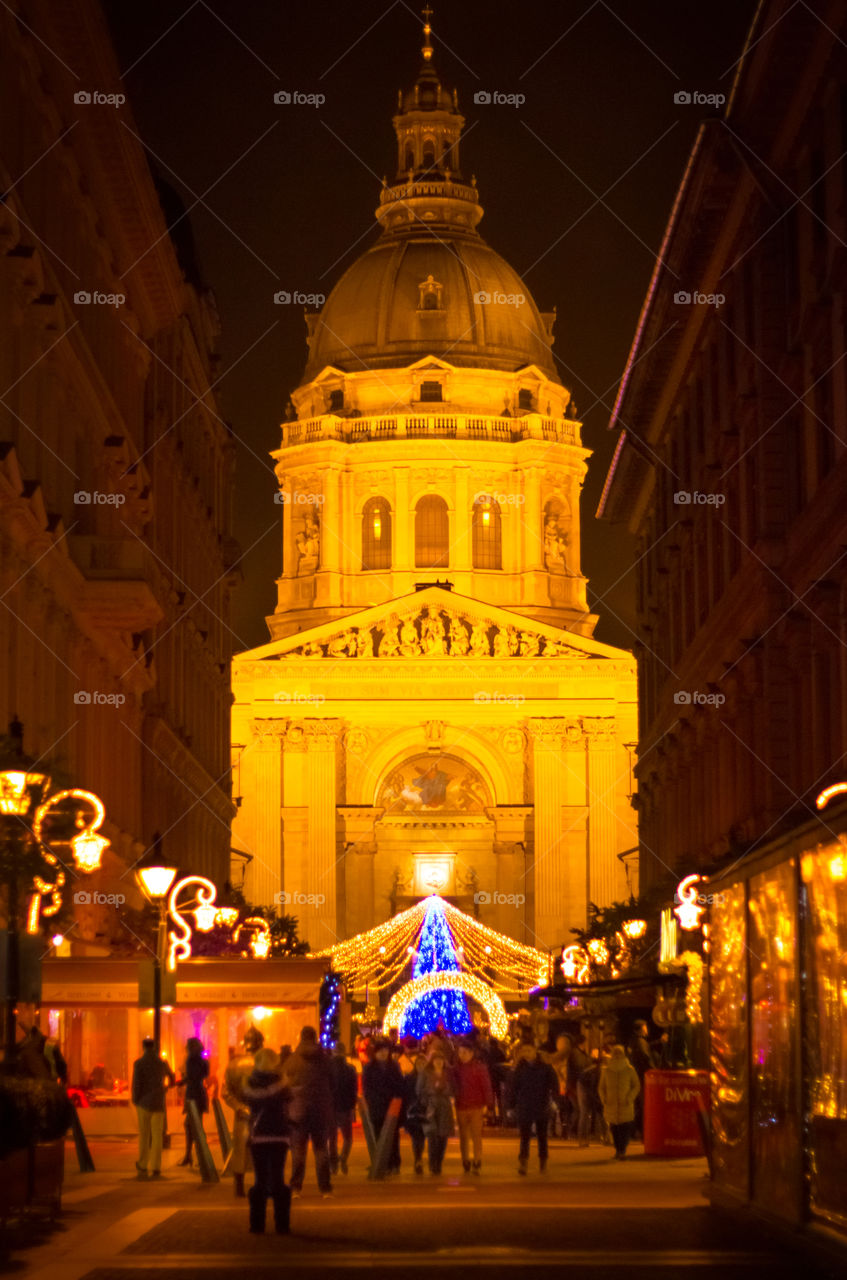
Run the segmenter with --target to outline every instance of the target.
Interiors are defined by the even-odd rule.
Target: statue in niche
[[[449,631],[450,651],[452,655],[463,656],[467,654],[469,649],[469,637],[464,621],[457,617],[450,618]]]
[[[428,656],[440,655],[445,653],[445,638],[443,622],[439,611],[431,606],[427,606],[427,611],[421,616],[421,640],[424,651]]]
[[[488,656],[490,653],[490,645],[488,633],[489,625],[485,622],[477,621],[472,624],[470,640],[470,656]]]
[[[540,655],[541,637],[527,632],[521,632],[519,636],[519,652],[520,656],[529,657]]]
[[[411,894],[413,890],[413,886],[411,877],[404,875],[400,868],[395,867],[392,888],[392,897],[406,896]]]
[[[351,629],[329,640],[327,647],[327,656],[332,657],[345,657],[352,656],[356,650],[356,638],[355,634]]]
[[[356,637],[356,657],[373,657],[373,636],[370,629],[360,629]]]
[[[379,657],[390,657],[397,656],[400,650],[399,629],[399,624],[395,619],[386,623],[384,633],[379,645],[378,654]]]
[[[304,576],[314,573],[319,566],[320,544],[320,528],[317,515],[309,515],[306,520],[304,528],[296,537],[296,544],[298,555],[297,576]]]
[[[550,514],[545,518],[544,533],[544,555],[545,565],[549,571],[566,573],[566,555],[569,539],[567,532],[561,528],[558,515]]]
[[[417,656],[421,655],[421,646],[414,620],[408,617],[403,623],[400,629],[400,643],[399,650],[401,655],[405,657]]]

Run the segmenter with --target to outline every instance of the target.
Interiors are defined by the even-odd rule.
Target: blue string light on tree
[[[420,996],[406,1011],[401,1027],[401,1035],[419,1039],[442,1026],[451,1035],[468,1034],[473,1028],[465,996],[461,991],[436,989]],[[460,972],[460,967],[451,930],[446,918],[442,900],[434,896],[428,900],[413,976],[417,978],[430,974]]]
[[[321,984],[319,995],[320,1027],[320,1043],[326,1049],[333,1050],[338,1042],[340,1027],[339,1010],[343,992],[343,980],[340,974],[330,971],[325,976]]]

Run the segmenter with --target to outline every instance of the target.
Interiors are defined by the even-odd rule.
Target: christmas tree
[[[442,1028],[452,1035],[465,1034],[473,1030],[465,996],[461,991],[433,989],[420,996],[409,1008],[402,1022],[401,1035],[419,1039],[429,1033]],[[447,972],[458,972],[460,967],[451,930],[445,915],[443,901],[434,895],[428,901],[413,973],[415,979]]]

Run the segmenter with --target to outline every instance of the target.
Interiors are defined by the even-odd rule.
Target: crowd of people
[[[268,1200],[272,1203],[276,1231],[288,1232],[291,1200],[302,1194],[310,1145],[320,1194],[331,1197],[333,1176],[348,1173],[357,1107],[368,1130],[370,1157],[380,1175],[396,1176],[401,1170],[401,1132],[409,1136],[414,1174],[440,1176],[449,1140],[457,1131],[463,1171],[475,1178],[482,1174],[484,1122],[518,1129],[518,1174],[527,1175],[533,1138],[541,1174],[547,1168],[550,1132],[585,1147],[595,1140],[614,1146],[614,1159],[624,1160],[633,1132],[640,1130],[644,1074],[660,1062],[644,1022],[637,1022],[626,1049],[611,1033],[590,1053],[580,1034],[560,1034],[553,1045],[539,1044],[528,1026],[506,1047],[484,1031],[457,1039],[435,1032],[421,1040],[359,1035],[349,1056],[343,1043],[325,1051],[312,1027],[303,1027],[296,1049],[284,1046],[279,1054],[264,1045],[262,1034],[254,1027],[248,1028],[241,1053],[233,1053],[224,1078],[223,1099],[234,1111],[233,1149],[228,1161],[237,1196],[248,1195],[250,1231],[264,1232]],[[196,1123],[208,1109],[208,1066],[200,1040],[191,1038],[179,1080],[148,1039],[133,1069],[132,1098],[139,1118],[138,1178],[160,1178],[166,1090],[173,1085],[184,1087],[186,1150],[180,1165],[192,1165]],[[247,1193],[244,1179],[252,1164],[254,1182]],[[292,1168],[286,1184],[285,1165],[290,1151]],[[197,1105],[194,1119],[188,1114],[191,1101]]]

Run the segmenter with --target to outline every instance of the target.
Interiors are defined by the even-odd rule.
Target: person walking
[[[142,1056],[134,1061],[131,1085],[131,1100],[136,1109],[139,1137],[139,1151],[136,1166],[139,1179],[144,1181],[149,1176],[157,1180],[161,1175],[161,1163],[165,1115],[166,1090],[174,1081],[174,1075],[167,1063],[156,1054],[155,1043],[152,1038],[145,1038],[142,1042]]]
[[[389,1107],[393,1099],[403,1100],[405,1096],[404,1079],[400,1068],[391,1055],[391,1042],[383,1039],[375,1041],[372,1047],[370,1061],[365,1064],[362,1077],[363,1095],[372,1127],[374,1142],[378,1142],[387,1119]],[[398,1116],[388,1163],[388,1174],[399,1174],[401,1164],[399,1145],[399,1129],[402,1117]]]
[[[328,1148],[331,1127],[335,1117],[329,1056],[318,1043],[316,1030],[310,1026],[303,1026],[298,1045],[287,1060],[283,1069],[283,1082],[291,1089],[292,1097],[290,1106],[291,1134],[290,1140],[292,1159],[291,1188],[294,1199],[301,1196],[305,1175],[308,1147],[311,1141],[319,1190],[325,1198],[332,1195]]]
[[[640,1019],[634,1023],[632,1035],[628,1043],[627,1050],[629,1060],[637,1074],[639,1083],[639,1092],[636,1103],[634,1120],[635,1132],[639,1137],[643,1137],[643,1105],[645,1077],[648,1070],[654,1069],[657,1064],[653,1050],[648,1039],[648,1025],[646,1020]]]
[[[535,1045],[527,1044],[520,1049],[510,1086],[509,1103],[516,1116],[520,1137],[518,1171],[520,1175],[526,1175],[533,1127],[537,1138],[540,1172],[545,1172],[548,1160],[548,1130],[552,1105],[559,1099],[559,1081],[555,1068],[540,1055]]]
[[[223,1087],[223,1099],[234,1112],[233,1125],[233,1145],[227,1168],[234,1174],[234,1190],[236,1198],[245,1196],[245,1176],[250,1163],[249,1139],[250,1109],[242,1090],[254,1068],[254,1056],[264,1046],[264,1037],[259,1029],[251,1025],[243,1036],[243,1050],[242,1054],[234,1053],[226,1068]]]
[[[249,1231],[257,1234],[264,1233],[268,1198],[273,1203],[276,1234],[288,1234],[290,1230],[291,1189],[285,1184],[284,1173],[290,1130],[288,1112],[291,1093],[282,1081],[279,1057],[271,1050],[262,1048],[256,1053],[253,1071],[241,1086],[241,1096],[249,1107],[250,1123],[249,1146],[255,1174],[255,1181],[249,1192]]]
[[[433,1175],[441,1175],[448,1140],[455,1132],[452,1101],[453,1090],[444,1055],[437,1051],[431,1057],[426,1069],[418,1074],[417,1093],[425,1108],[424,1131],[427,1141],[429,1171]]]
[[[197,1037],[190,1037],[186,1044],[187,1054],[184,1065],[182,1078],[178,1081],[178,1085],[184,1088],[184,1099],[183,1108],[186,1148],[184,1158],[177,1163],[179,1167],[192,1167],[193,1163],[192,1155],[194,1144],[194,1134],[190,1119],[189,1106],[192,1101],[196,1103],[202,1128],[202,1117],[209,1110],[209,1105],[205,1082],[209,1074],[209,1062],[203,1055],[203,1044]]]
[[[353,1123],[358,1094],[358,1079],[356,1069],[347,1058],[345,1045],[339,1041],[336,1045],[329,1062],[331,1078],[334,1114],[329,1137],[329,1157],[331,1174],[337,1174],[340,1166],[342,1174],[347,1175],[349,1158],[353,1139]],[[338,1149],[338,1133],[340,1129],[342,1138],[340,1157]]]
[[[581,1036],[576,1044],[572,1044],[568,1054],[567,1069],[568,1088],[576,1099],[577,1112],[576,1133],[578,1147],[589,1147],[594,1114],[594,1104],[598,1071],[597,1063],[584,1050],[585,1037]]]
[[[423,1175],[423,1159],[426,1137],[424,1127],[426,1116],[426,1104],[421,1097],[418,1090],[419,1080],[427,1065],[426,1054],[418,1053],[413,1060],[413,1072],[404,1078],[405,1096],[404,1123],[411,1140],[415,1175]]]
[[[494,1097],[488,1068],[478,1059],[471,1041],[461,1041],[458,1047],[457,1062],[450,1073],[454,1091],[463,1168],[466,1173],[472,1170],[475,1175],[481,1174],[483,1120],[486,1107],[493,1109]],[[471,1146],[473,1150],[473,1159],[471,1163]]]
[[[610,1059],[601,1072],[598,1091],[605,1118],[610,1128],[615,1149],[614,1159],[624,1160],[631,1135],[635,1111],[635,1101],[640,1092],[640,1084],[636,1070],[627,1058],[623,1045],[618,1044],[613,1047]]]

